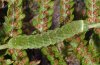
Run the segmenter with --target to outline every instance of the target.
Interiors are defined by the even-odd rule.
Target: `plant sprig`
[[[22,20],[24,17],[25,16],[22,11],[22,0],[18,1],[20,0],[8,0],[8,9],[7,16],[5,18],[4,29],[7,35],[13,37],[13,36],[17,36],[17,35],[21,34],[22,30],[21,32],[22,22]]]

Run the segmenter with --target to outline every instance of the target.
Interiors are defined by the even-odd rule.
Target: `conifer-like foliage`
[[[98,0],[1,0],[0,3],[0,65],[46,65],[99,65],[100,63],[100,17],[100,1]],[[28,34],[25,34],[25,32],[28,32]]]
[[[18,1],[20,0],[16,1],[18,0],[11,1],[13,0],[9,0],[8,6],[8,10],[7,15],[5,18],[4,28],[5,32],[7,35],[12,37],[13,36],[18,36],[16,35],[21,34],[22,20],[24,18],[24,14],[22,12],[22,0]]]

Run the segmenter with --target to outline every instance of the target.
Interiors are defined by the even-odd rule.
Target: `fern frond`
[[[63,54],[62,56],[61,54],[57,48],[56,46],[50,46],[52,47],[47,47],[49,48],[45,47],[41,49],[42,52],[47,58],[50,62],[51,65],[66,65],[66,63],[63,58]],[[55,63],[56,62],[58,63]]]
[[[94,57],[93,54],[90,51],[91,50],[92,52],[94,52],[93,50],[91,50],[91,48],[89,48],[84,45],[85,44],[85,42],[81,42],[79,45],[76,49],[74,49],[74,52],[75,52],[77,56],[80,60],[83,60],[81,61],[82,65],[98,65],[98,61],[95,61],[95,60],[99,60]],[[77,42],[76,44],[78,44]],[[96,52],[96,51],[95,52]]]
[[[41,0],[36,3],[39,3],[38,6],[39,4],[39,8],[38,11],[39,9],[38,15],[33,18],[32,23],[33,21],[33,26],[34,26],[41,32],[45,31],[46,30],[50,27],[50,23],[52,20],[53,8],[54,2],[51,0]],[[42,6],[41,7],[41,5],[42,5]]]
[[[61,0],[60,3],[60,22],[66,22],[66,21],[68,22],[70,20],[73,20],[74,16],[72,14],[74,10],[74,8],[72,8],[74,4],[74,1],[72,0]],[[70,18],[68,21],[65,19],[69,16]]]
[[[96,3],[100,1],[98,0],[87,0],[85,1],[87,9],[88,21],[90,23],[94,23],[98,22],[98,18],[97,18],[99,14],[99,10],[100,8],[98,4]]]
[[[22,12],[22,0],[18,1],[20,0],[7,0],[8,2],[8,9],[7,16],[5,18],[4,28],[7,35],[10,36],[16,36],[21,33],[22,21],[23,17],[24,19],[24,14]]]

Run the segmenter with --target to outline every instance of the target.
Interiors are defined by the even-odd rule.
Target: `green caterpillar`
[[[37,48],[46,47],[47,46],[56,44],[58,42],[62,41],[67,38],[69,38],[75,35],[76,34],[83,32],[89,29],[90,28],[95,27],[99,27],[100,29],[100,23],[91,25],[86,25],[83,20],[78,20],[80,21],[74,21],[65,25],[60,28],[58,28],[54,30],[50,30],[47,32],[43,32],[42,34],[32,35],[27,36],[25,35],[21,35],[10,39],[7,44],[2,45],[1,44],[0,49],[10,48],[11,50],[12,48],[19,49],[26,49],[30,48],[28,49]]]

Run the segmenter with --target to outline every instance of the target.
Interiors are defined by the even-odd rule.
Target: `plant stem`
[[[0,45],[0,50],[3,49],[4,49],[8,48],[8,44],[3,44],[5,45]]]
[[[100,28],[100,23],[95,23],[97,24],[91,24],[90,23],[89,28]]]

